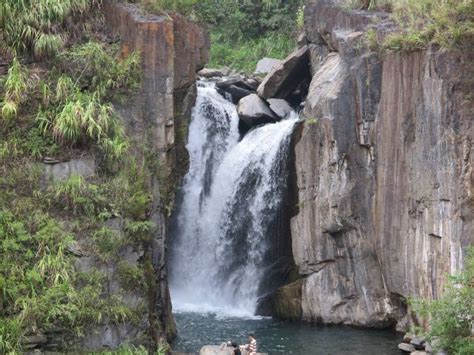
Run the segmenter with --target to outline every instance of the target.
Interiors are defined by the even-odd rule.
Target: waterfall
[[[274,250],[278,241],[278,218],[287,183],[287,171],[288,149],[293,129],[298,117],[295,113],[288,119],[258,127],[249,132],[240,140],[236,107],[219,95],[212,82],[199,82],[198,95],[191,119],[187,148],[190,158],[189,171],[185,177],[175,216],[171,233],[170,264],[170,285],[174,310],[181,311],[215,312],[220,314],[236,316],[253,316],[258,298],[266,291],[262,289],[262,282],[276,262]]]

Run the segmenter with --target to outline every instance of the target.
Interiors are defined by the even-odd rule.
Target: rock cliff
[[[446,275],[462,269],[465,247],[472,243],[473,230],[472,215],[474,202],[473,193],[472,157],[473,153],[472,105],[468,99],[470,53],[433,47],[410,53],[379,53],[369,50],[364,43],[365,33],[370,27],[376,31],[380,40],[390,31],[396,30],[385,13],[346,10],[337,0],[313,0],[307,2],[305,10],[305,31],[310,53],[312,79],[304,111],[305,121],[296,132],[295,155],[295,170],[297,183],[298,213],[292,218],[291,227],[294,259],[301,277],[301,302],[290,302],[295,309],[287,311],[309,321],[376,327],[395,326],[404,330],[409,323],[416,322],[410,315],[406,301],[408,297],[437,298],[442,291]]]
[[[141,88],[136,94],[130,95],[124,103],[117,103],[116,107],[126,126],[128,136],[132,139],[131,149],[139,159],[145,157],[152,162],[150,187],[153,204],[149,213],[149,220],[153,223],[152,240],[143,243],[143,251],[138,260],[145,270],[148,291],[136,296],[145,298],[147,325],[142,324],[130,334],[122,335],[120,330],[115,332],[113,344],[104,346],[114,347],[125,341],[143,343],[143,339],[137,339],[132,335],[145,332],[155,344],[165,337],[170,339],[176,335],[175,323],[171,312],[171,305],[167,280],[166,257],[166,248],[169,211],[173,203],[175,185],[183,175],[187,166],[187,154],[185,148],[187,125],[196,94],[195,84],[197,71],[202,68],[208,59],[209,39],[206,32],[196,24],[179,15],[163,16],[145,14],[137,5],[112,1],[106,1],[103,8],[106,23],[110,31],[120,37],[124,55],[135,50],[140,53],[142,61],[142,73]],[[107,333],[99,333],[98,341],[85,344],[86,348],[100,348]],[[104,332],[109,331],[110,326],[106,325]]]

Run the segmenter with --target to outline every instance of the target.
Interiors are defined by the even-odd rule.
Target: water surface
[[[177,313],[175,317],[178,328],[178,336],[172,345],[174,351],[194,352],[199,350],[202,346],[210,344],[219,344],[230,339],[240,344],[246,343],[248,333],[254,332],[258,340],[258,351],[273,354],[288,354],[307,355],[330,354],[401,355],[396,346],[402,339],[401,335],[392,331],[384,330],[370,330],[336,326],[332,327],[320,327],[301,323],[285,322],[267,318],[242,318],[220,317],[215,314]]]

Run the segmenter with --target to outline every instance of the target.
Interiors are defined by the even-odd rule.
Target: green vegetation
[[[400,24],[403,31],[399,33],[388,36],[384,44],[387,49],[398,50],[412,50],[421,48],[425,48],[428,43],[435,43],[443,47],[462,47],[471,43],[474,36],[474,2],[470,0],[407,0],[403,1],[398,1],[393,3],[393,17]]]
[[[95,265],[115,261],[123,247],[138,249],[151,237],[152,223],[148,221],[146,215],[151,199],[142,192],[148,189],[144,163],[140,165],[135,158],[127,157],[126,167],[117,174],[108,174],[97,177],[92,181],[73,175],[67,180],[49,185],[45,190],[40,187],[41,171],[33,164],[28,163],[28,156],[18,157],[20,164],[7,158],[2,160],[0,166],[2,170],[0,185],[6,188],[0,192],[0,296],[0,352],[4,353],[19,351],[22,337],[31,333],[42,332],[60,328],[70,337],[81,337],[90,326],[106,319],[110,322],[119,323],[126,321],[133,323],[139,322],[145,310],[142,305],[134,309],[126,306],[118,296],[104,297],[103,290],[105,275],[94,268],[86,273],[78,272],[74,266],[75,257],[72,251],[79,241],[82,249],[96,257]],[[117,266],[117,275],[122,286],[123,292],[133,291],[145,294],[147,288],[143,267],[129,262],[119,262]],[[125,226],[125,235],[103,223],[115,215]],[[139,203],[130,204],[135,198]]]
[[[350,8],[363,8],[371,10],[384,10],[392,13],[392,17],[399,26],[401,31],[388,35],[382,44],[382,49],[398,51],[410,51],[425,48],[430,42],[448,48],[463,48],[471,45],[474,35],[474,1],[468,0],[347,0],[346,5]],[[377,40],[372,36],[366,39],[371,49],[377,47]]]
[[[251,73],[255,68],[257,61],[263,57],[271,57],[281,59],[285,58],[296,46],[296,37],[302,26],[302,11],[303,1],[299,0],[284,1],[272,0],[248,1],[227,0],[223,1],[204,1],[199,3],[198,10],[199,18],[203,21],[210,24],[212,29],[211,66],[217,67],[228,66],[236,70],[240,70]]]
[[[286,1],[274,0],[179,0],[127,0],[131,2],[140,4],[148,11],[161,12],[177,11],[210,27],[212,41],[210,66],[215,67],[228,66],[235,70],[240,70],[251,73],[255,68],[257,61],[263,57],[285,58],[294,48],[296,44],[296,37],[303,25],[303,8],[304,0],[292,0]]]
[[[239,40],[234,44],[221,33],[215,32],[211,34],[211,40],[213,44],[211,48],[211,57],[208,65],[211,67],[221,67],[226,66],[233,69],[250,73],[254,71],[257,63],[261,58],[266,57],[281,59],[285,58],[295,47],[295,42],[294,38],[282,33],[276,32],[270,33],[259,37],[246,40]]]
[[[89,11],[100,3],[100,0],[37,0],[33,1],[27,0],[3,0],[0,4],[0,28],[3,38],[12,51],[21,54],[29,54],[38,57],[43,57],[53,55],[57,53],[64,47],[66,37],[64,34],[65,23],[68,18],[79,16]]]
[[[471,334],[474,324],[474,248],[471,247],[467,253],[465,270],[457,275],[449,277],[446,289],[442,297],[436,300],[415,300],[411,302],[416,313],[427,320],[429,324],[429,329],[426,334],[429,340],[432,344],[436,345],[437,350],[443,349],[448,351],[451,354],[459,354],[466,355],[474,353],[474,339]]]
[[[128,145],[126,141],[123,129],[112,108],[111,101],[119,97],[123,91],[133,89],[138,82],[139,57],[136,53],[124,59],[118,58],[118,47],[105,48],[101,43],[91,41],[84,44],[77,45],[59,54],[53,64],[53,68],[41,77],[31,74],[27,67],[21,64],[17,58],[14,59],[3,85],[4,96],[0,102],[1,112],[0,120],[7,121],[5,126],[24,125],[29,129],[39,129],[46,138],[50,138],[61,145],[70,146],[94,142],[112,158],[119,158],[126,150]],[[23,116],[21,122],[12,122],[19,115]]]
[[[112,105],[136,89],[139,82],[139,55],[134,53],[124,58],[119,52],[119,46],[101,42],[101,18],[91,14],[102,1],[94,0],[7,0],[0,3],[0,52],[3,58],[11,61],[7,74],[0,77],[0,256],[0,354],[21,352],[23,338],[34,334],[60,330],[65,346],[102,322],[119,324],[126,321],[135,324],[143,321],[145,306],[130,307],[123,302],[121,295],[131,291],[146,294],[148,285],[144,283],[144,266],[132,263],[114,263],[119,254],[126,248],[137,250],[143,249],[143,241],[149,239],[153,225],[147,221],[147,212],[151,203],[148,169],[144,160],[131,155],[128,148],[131,143]],[[66,160],[86,153],[94,155],[97,162],[102,162],[99,174],[89,179],[74,175],[63,181],[44,181],[42,166],[36,162],[46,157]],[[109,295],[104,287],[107,275],[100,271],[103,264],[113,265],[123,286],[119,294]],[[94,259],[86,273],[77,269],[75,253],[78,249]],[[144,353],[144,348],[124,347],[123,353]],[[126,232],[117,230],[123,226],[132,226]],[[118,227],[108,223],[114,219],[120,222]],[[117,167],[119,160],[125,164]]]

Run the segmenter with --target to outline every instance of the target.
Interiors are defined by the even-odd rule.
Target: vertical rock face
[[[295,262],[303,279],[301,291],[301,318],[306,320],[380,327],[398,323],[400,330],[411,321],[406,314],[406,298],[411,296],[436,298],[441,294],[446,274],[458,271],[463,265],[463,250],[472,240],[473,231],[472,220],[473,201],[472,190],[472,117],[464,103],[467,91],[463,81],[463,72],[469,62],[465,54],[433,48],[408,54],[391,54],[381,57],[366,49],[361,41],[367,26],[377,26],[377,31],[386,31],[394,26],[388,22],[386,14],[342,10],[337,0],[314,0],[308,2],[305,11],[306,34],[309,44],[313,76],[304,112],[307,119],[298,132],[299,140],[295,146],[295,166],[298,187],[299,213],[291,220],[292,239]],[[371,20],[378,16],[377,25]]]
[[[154,342],[165,336],[169,338],[174,336],[176,331],[171,309],[166,270],[167,209],[172,202],[174,196],[164,196],[164,191],[172,195],[172,186],[186,169],[187,156],[184,147],[187,122],[190,117],[190,109],[194,105],[196,72],[203,67],[208,58],[209,40],[207,34],[197,25],[178,15],[168,16],[146,15],[136,5],[107,1],[104,6],[104,14],[108,25],[112,32],[117,33],[122,38],[122,50],[124,54],[137,50],[141,54],[143,72],[141,88],[137,94],[130,96],[125,104],[118,104],[117,108],[126,124],[128,133],[133,138],[132,150],[136,149],[138,155],[138,145],[144,145],[146,150],[152,153],[159,163],[161,176],[152,176],[151,187],[154,202],[150,214],[150,220],[155,224],[154,239],[145,247],[144,258],[149,260],[153,269],[147,271],[150,277],[147,296],[148,320],[147,331]]]

